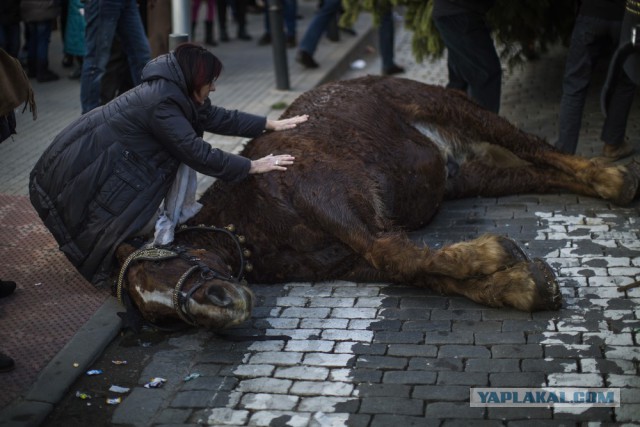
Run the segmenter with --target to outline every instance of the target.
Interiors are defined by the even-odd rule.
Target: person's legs
[[[85,5],[86,28],[85,33],[86,53],[83,63],[81,78],[81,96],[82,114],[86,113],[100,105],[100,96],[101,80],[109,61],[113,39],[118,23],[118,18],[122,9],[120,0],[86,0]]]
[[[559,136],[555,146],[562,151],[571,154],[576,152],[584,107],[593,69],[606,44],[606,39],[603,39],[602,29],[594,18],[578,16],[574,28],[567,57],[563,81],[563,87],[560,105],[559,122]]]
[[[330,21],[340,9],[341,5],[341,0],[324,0],[322,7],[317,11],[309,25],[300,43],[300,51],[304,52],[312,56],[315,52],[318,44]]]
[[[44,21],[35,22],[35,37],[34,37],[36,45],[36,77],[39,82],[46,82],[58,80],[59,76],[50,70],[48,56],[50,40],[53,24],[53,20],[48,20]]]
[[[6,297],[13,293],[16,287],[16,283],[12,281],[6,281],[0,280],[0,298]],[[0,352],[0,372],[7,372],[14,369],[15,365],[14,360],[10,357]]]
[[[0,25],[0,47],[4,49],[8,53],[15,58],[18,58],[20,49],[20,24],[16,23],[17,24],[12,24]]]
[[[393,9],[390,9],[381,15],[381,21],[378,29],[379,47],[382,63],[382,74],[387,75],[393,75],[405,72],[404,68],[397,65],[394,60],[395,38],[395,30],[393,14]]]
[[[470,13],[438,18],[434,21],[444,41],[448,51],[450,63],[450,69],[454,74],[454,80],[450,83],[460,85],[460,79],[465,81],[468,85],[468,91],[471,98],[487,109],[497,113],[500,105],[501,81],[502,74],[501,65],[489,30],[481,15]]]
[[[218,15],[218,19],[220,30],[220,40],[223,42],[228,42],[229,38],[227,30],[227,0],[217,0],[216,3]]]
[[[297,0],[283,0],[283,18],[286,31],[287,41],[294,40],[296,36],[297,20]]]
[[[150,47],[139,12],[136,0],[125,0],[125,4],[117,24],[117,33],[122,43],[122,47],[130,67],[132,80],[134,86],[138,85],[141,81],[142,70],[151,58]]]
[[[613,85],[606,116],[601,135],[601,140],[606,144],[603,148],[603,155],[616,160],[628,156],[633,152],[633,148],[625,142],[625,136],[628,118],[635,95],[636,87],[623,69],[620,69],[617,76],[613,80]]]

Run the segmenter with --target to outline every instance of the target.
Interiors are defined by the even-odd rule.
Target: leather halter
[[[126,274],[131,264],[136,261],[158,261],[176,258],[180,258],[192,265],[179,279],[174,288],[172,298],[173,308],[181,319],[190,325],[197,326],[195,319],[188,309],[188,302],[196,291],[209,280],[216,279],[226,281],[233,284],[237,284],[244,281],[243,276],[245,268],[250,271],[251,265],[244,259],[251,254],[247,249],[243,249],[241,245],[244,241],[244,236],[237,236],[234,232],[235,228],[232,224],[223,228],[201,225],[195,226],[181,226],[175,234],[191,230],[222,232],[231,238],[239,252],[240,265],[236,276],[221,273],[209,267],[197,257],[188,255],[185,248],[178,246],[156,247],[142,248],[135,251],[127,257],[120,270],[116,287],[116,295],[119,302],[124,305],[123,295],[126,279]],[[196,283],[185,295],[182,289],[188,278],[197,271],[201,271],[200,277]]]

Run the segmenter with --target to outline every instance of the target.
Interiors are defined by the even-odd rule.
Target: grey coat
[[[203,131],[227,135],[255,137],[265,130],[266,118],[212,106],[209,101],[199,108],[188,95],[183,75],[174,56],[170,53],[154,59],[143,69],[143,83],[103,106],[95,109],[77,119],[62,131],[45,151],[31,172],[29,189],[31,202],[47,227],[56,239],[65,255],[85,278],[96,285],[109,278],[115,250],[122,241],[134,235],[151,220],[168,190],[181,162],[204,174],[232,181],[243,180],[248,174],[251,160],[213,148],[202,139]]]

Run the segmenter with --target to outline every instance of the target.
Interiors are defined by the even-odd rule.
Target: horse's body
[[[203,210],[189,223],[213,225],[235,224],[237,232],[245,236],[253,269],[246,274],[248,282],[269,283],[339,279],[361,282],[381,281],[408,283],[427,287],[443,293],[464,295],[479,303],[495,306],[512,306],[522,310],[559,309],[562,297],[550,267],[541,260],[530,260],[512,240],[492,234],[435,250],[412,243],[405,232],[426,226],[444,200],[472,196],[497,196],[529,192],[567,191],[607,199],[621,205],[630,203],[636,195],[639,174],[636,166],[604,165],[587,159],[561,154],[540,138],[523,132],[498,116],[479,107],[460,93],[406,79],[370,77],[328,84],[300,96],[282,116],[309,114],[309,121],[290,131],[267,133],[249,142],[242,154],[250,158],[283,153],[293,154],[297,160],[286,172],[254,175],[236,185],[218,181],[202,196]],[[154,267],[142,262],[128,269],[129,292],[146,317],[172,316],[171,311],[156,304],[149,310],[141,289],[170,289],[185,270],[184,261],[177,260]],[[214,288],[214,280],[189,296],[195,324],[211,327],[225,326],[245,319],[233,314],[222,320],[216,310],[249,311],[250,297],[236,307],[234,297]],[[176,235],[177,244],[207,249],[200,257],[211,263],[238,263],[233,249],[216,233],[190,231]],[[122,247],[121,259],[130,251]]]

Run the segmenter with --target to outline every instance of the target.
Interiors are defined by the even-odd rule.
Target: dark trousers
[[[449,78],[448,87],[465,91],[475,101],[488,110],[499,113],[500,104],[502,69],[490,31],[482,15],[475,13],[465,13],[434,18],[434,22],[447,49]]]
[[[606,20],[594,17],[580,15],[576,18],[566,62],[563,80],[563,90],[560,106],[558,140],[555,145],[560,150],[567,153],[574,154],[576,150],[581,126],[583,111],[594,68],[598,60],[618,45],[621,28],[621,21]],[[603,126],[601,139],[606,143],[616,145],[622,143],[625,134],[627,118],[631,105],[635,88],[626,76],[621,73],[615,87],[617,101],[608,115]]]

